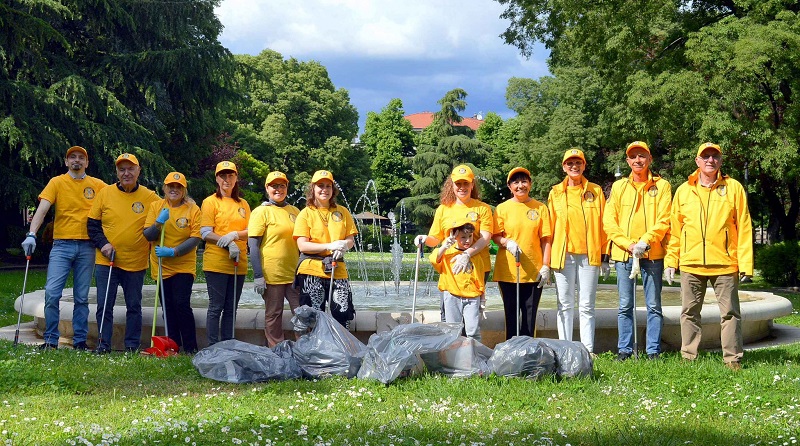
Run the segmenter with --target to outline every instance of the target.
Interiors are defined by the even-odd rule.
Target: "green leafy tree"
[[[371,159],[371,176],[375,183],[378,194],[378,199],[381,211],[394,209],[401,199],[409,195],[410,191],[408,185],[412,178],[408,158],[415,156],[414,135],[413,128],[410,122],[404,118],[404,111],[401,99],[393,99],[378,113],[370,112],[367,116],[364,132],[360,139]]]

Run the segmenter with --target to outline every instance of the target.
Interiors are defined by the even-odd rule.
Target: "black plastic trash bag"
[[[592,376],[593,372],[593,360],[589,351],[581,342],[544,338],[536,338],[549,347],[555,352],[556,366],[556,374],[560,377],[569,377]]]
[[[294,359],[290,356],[282,356],[266,347],[259,346],[232,339],[217,343],[198,352],[191,361],[197,369],[201,376],[218,381],[233,383],[249,383],[273,380],[282,380],[293,379],[302,377],[302,371]]]
[[[310,329],[309,333],[304,334],[291,346],[292,356],[308,378],[320,378],[336,375],[352,378],[356,376],[366,351],[366,346],[328,314],[305,305],[296,308],[292,321],[295,330],[302,333]]]
[[[430,324],[412,323],[398,326],[389,331],[373,334],[370,338],[367,345],[367,351],[357,376],[363,379],[374,379],[387,384],[401,376],[405,376],[420,363],[419,354],[439,351],[447,348],[460,336],[461,324],[436,323]]]
[[[556,353],[541,339],[536,339],[526,336],[515,336],[510,339],[497,345],[492,356],[489,360],[489,366],[496,375],[510,377],[526,377],[532,379],[538,379],[544,376],[549,376],[554,374],[556,370]]]
[[[430,372],[439,373],[452,377],[487,376],[491,371],[487,361],[492,355],[492,350],[474,339],[460,336],[454,342],[445,348],[436,352],[421,354],[420,356]]]

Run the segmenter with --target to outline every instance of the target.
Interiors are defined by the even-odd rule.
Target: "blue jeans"
[[[660,341],[663,322],[663,318],[661,302],[662,276],[664,268],[664,259],[655,260],[640,259],[640,265],[647,311],[646,336],[646,350],[648,354],[660,353]],[[633,353],[633,330],[634,280],[629,278],[632,268],[633,259],[631,258],[626,262],[616,262],[617,281],[620,301],[618,313],[618,352],[623,353]]]
[[[106,296],[106,286],[108,282],[110,266],[104,265],[97,265],[95,271],[95,279],[97,291],[97,322],[99,331],[101,324],[103,329],[100,335],[99,346],[105,348],[110,348],[113,325],[113,311],[118,287],[122,286],[126,307],[126,319],[124,343],[125,348],[140,348],[142,325],[142,312],[141,308],[142,292],[145,270],[137,271],[127,271],[117,268],[112,269],[109,289]]]
[[[53,246],[50,253],[45,290],[45,315],[46,327],[44,335],[44,343],[58,344],[60,336],[58,327],[60,318],[60,301],[69,273],[73,271],[73,295],[74,305],[72,321],[74,333],[73,343],[86,342],[88,327],[88,294],[91,283],[95,259],[95,250],[91,242],[87,240],[57,240],[53,240]]]
[[[463,323],[467,337],[473,338],[478,341],[482,340],[479,325],[480,319],[480,297],[468,298],[464,298],[453,295],[447,291],[443,291],[443,300],[446,318],[444,322],[453,323]]]

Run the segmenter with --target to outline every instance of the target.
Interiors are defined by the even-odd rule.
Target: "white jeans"
[[[595,324],[595,308],[596,292],[600,270],[599,266],[589,266],[588,256],[569,253],[566,253],[565,265],[563,269],[554,271],[558,299],[557,306],[557,326],[560,340],[572,340],[574,320],[575,296],[577,290],[579,295],[578,299],[579,315],[580,341],[585,345],[589,352],[593,352]]]

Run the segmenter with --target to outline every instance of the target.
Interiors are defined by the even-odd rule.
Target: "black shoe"
[[[48,350],[52,349],[54,350],[58,348],[58,346],[57,344],[49,343],[44,343],[38,346],[38,348],[41,350]]]
[[[101,355],[107,354],[111,352],[111,351],[110,347],[104,346],[98,346],[93,352],[94,354]]]
[[[626,352],[619,352],[616,358],[616,361],[624,361],[628,359],[632,356],[632,353]]]
[[[81,342],[74,343],[73,346],[74,350],[79,350],[84,351],[89,350],[89,348],[85,341],[81,341]]]
[[[137,347],[126,347],[125,350],[126,353],[137,353],[139,352],[139,348]]]
[[[651,353],[647,355],[647,358],[650,360],[656,360],[660,358],[660,353]]]

